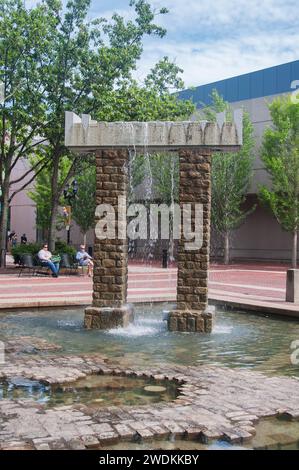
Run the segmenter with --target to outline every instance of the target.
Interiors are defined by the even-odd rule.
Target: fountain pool
[[[43,338],[62,347],[61,353],[77,354],[98,352],[105,355],[126,367],[137,364],[143,366],[167,364],[199,365],[203,364],[255,369],[271,375],[280,375],[299,376],[299,365],[291,364],[291,342],[299,339],[299,321],[295,321],[235,312],[217,311],[215,329],[211,334],[173,333],[168,332],[166,323],[163,319],[163,309],[169,309],[171,305],[142,305],[136,306],[135,322],[127,327],[105,331],[92,330],[88,331],[83,328],[84,309],[37,310],[0,314],[0,340],[4,341],[19,336],[33,336]]]
[[[105,450],[145,450],[149,449],[178,450],[182,451],[191,450],[299,450],[299,422],[291,422],[272,418],[270,419],[265,419],[256,425],[256,434],[249,443],[234,444],[221,440],[210,443],[199,442],[186,439],[153,440],[149,442],[121,442],[111,446],[107,446]]]
[[[124,404],[137,406],[174,400],[178,394],[177,387],[173,382],[165,381],[158,382],[150,379],[145,379],[129,377],[122,377],[99,375],[97,374],[69,383],[50,385],[35,380],[31,380],[21,377],[17,377],[0,381],[0,399],[20,400],[25,399],[30,399],[47,407],[52,407],[64,405],[70,405],[78,403],[83,403],[94,408],[113,405],[120,406]]]

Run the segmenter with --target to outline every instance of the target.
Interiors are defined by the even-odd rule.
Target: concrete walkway
[[[234,265],[227,267],[212,265],[210,270],[209,291],[209,296],[211,303],[256,311],[292,316],[299,318],[299,306],[285,302],[286,267],[281,267],[265,265]],[[14,271],[10,269],[9,274],[0,274],[0,309],[63,306],[77,306],[90,304],[92,299],[92,282],[88,277],[79,275],[61,276],[57,279],[49,277],[30,277],[24,274],[20,279]],[[176,282],[177,272],[176,268],[162,269],[158,267],[149,267],[137,265],[130,265],[129,270],[128,301],[132,303],[153,302],[173,302],[176,298]]]

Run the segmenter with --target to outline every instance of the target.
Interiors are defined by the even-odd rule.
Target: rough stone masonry
[[[145,405],[96,407],[80,403],[51,407],[28,398],[4,399],[0,400],[0,450],[13,450],[106,449],[115,443],[161,439],[180,438],[208,443],[220,439],[242,444],[252,439],[256,432],[256,424],[261,420],[269,417],[299,421],[299,383],[296,378],[286,377],[271,377],[254,370],[211,366],[190,367],[167,364],[157,367],[148,368],[112,362],[100,354],[76,355],[30,355],[17,352],[8,354],[8,360],[0,368],[0,378],[8,382],[17,377],[41,382],[48,385],[61,384],[76,387],[76,380],[84,378],[91,374],[102,374],[138,378],[151,378],[156,381],[167,380],[174,382],[179,386],[179,394],[174,401],[155,403]],[[296,438],[286,427],[284,434],[271,433],[271,445],[287,438],[289,442],[295,442]]]
[[[128,325],[133,319],[133,312],[132,307],[127,305],[128,250],[127,238],[121,239],[114,237],[114,239],[109,238],[102,240],[95,238],[94,251],[94,259],[95,263],[94,274],[93,306],[85,310],[85,319],[84,324],[87,329],[108,329]],[[108,204],[113,207],[115,215],[115,233],[118,234],[119,224],[127,222],[119,220],[118,214],[119,210],[119,196],[127,196],[128,182],[128,152],[125,148],[116,150],[99,150],[96,154],[96,205]]]
[[[208,305],[208,274],[209,260],[210,226],[211,184],[211,152],[200,150],[184,150],[179,150],[180,166],[180,185],[179,190],[180,206],[182,211],[184,204],[192,204],[194,209],[194,204],[202,204],[203,208],[202,230],[203,242],[201,248],[197,250],[186,250],[185,244],[187,240],[182,235],[178,245],[178,269],[177,292],[177,309],[169,313],[168,322],[168,327],[170,331],[197,332],[211,332],[213,325],[213,312],[207,309]],[[194,210],[191,213],[191,225],[194,226]]]
[[[219,113],[215,122],[156,122],[108,123],[92,121],[89,115],[78,116],[71,112],[66,112],[65,137],[65,145],[76,152],[96,152],[97,178],[97,204],[111,204],[116,215],[116,224],[118,224],[118,196],[127,196],[128,180],[128,149],[133,147],[136,151],[143,152],[145,147],[151,152],[172,151],[179,152],[180,160],[180,204],[182,209],[183,204],[191,204],[194,211],[194,204],[202,204],[203,212],[202,234],[203,238],[202,246],[196,250],[191,251],[185,248],[186,239],[182,238],[179,243],[178,263],[177,304],[176,310],[169,313],[168,326],[171,331],[196,332],[212,332],[213,314],[207,309],[210,217],[211,183],[210,178],[211,154],[216,151],[238,151],[243,143],[242,128],[242,110],[235,110],[232,122],[226,122],[225,113]],[[114,239],[107,237],[107,240],[95,239],[95,260],[93,305],[85,310],[85,328],[107,329],[120,326],[125,326],[133,319],[132,309],[126,305],[127,295],[127,243],[126,236]],[[191,226],[195,220],[194,213],[191,217]],[[119,223],[126,224],[126,220]]]

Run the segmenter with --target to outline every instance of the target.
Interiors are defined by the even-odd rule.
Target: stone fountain
[[[73,151],[83,153],[95,152],[97,177],[96,198],[97,205],[107,204],[112,206],[116,215],[120,215],[123,209],[118,201],[125,201],[129,184],[128,171],[129,151],[133,148],[141,153],[145,150],[155,152],[169,151],[178,152],[180,161],[180,182],[179,195],[181,208],[187,204],[202,204],[202,243],[199,249],[190,251],[186,249],[186,240],[183,235],[179,240],[178,251],[177,308],[168,314],[168,327],[170,331],[199,332],[211,332],[213,322],[213,314],[208,308],[208,279],[209,257],[211,188],[211,157],[214,152],[238,151],[242,145],[243,137],[242,133],[243,119],[242,110],[235,110],[232,122],[226,122],[225,112],[218,114],[216,122],[133,122],[129,123],[119,122],[108,123],[92,121],[89,115],[78,116],[71,112],[66,112],[65,135],[65,145]],[[93,291],[93,305],[85,310],[85,327],[89,329],[108,329],[127,325],[133,318],[132,307],[127,305],[128,243],[126,233],[126,218],[116,217],[116,230],[123,235],[116,238],[99,239],[95,236],[94,255],[95,265]],[[191,225],[194,217],[193,210],[191,217]],[[100,219],[96,214],[96,222]]]

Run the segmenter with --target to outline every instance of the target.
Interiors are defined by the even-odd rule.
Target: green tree
[[[86,165],[82,172],[76,178],[78,185],[78,192],[72,208],[72,216],[80,228],[83,235],[84,244],[86,244],[86,235],[88,230],[94,226],[96,203],[95,195],[96,189],[96,173],[95,162],[91,164]]]
[[[53,25],[53,19],[48,16],[44,4],[27,11],[22,0],[1,0],[0,7],[0,75],[1,89],[0,110],[0,210],[1,214],[0,223],[0,265],[5,265],[6,245],[6,237],[8,225],[8,216],[9,206],[14,196],[32,182],[35,177],[43,168],[47,162],[48,154],[43,148],[43,130],[46,119],[44,101],[44,91],[41,80],[42,70],[48,65],[50,32]],[[28,158],[38,152],[39,158],[35,165],[13,180],[12,173],[20,159]]]
[[[95,99],[99,107],[95,110],[94,115],[97,120],[116,121],[149,121],[158,120],[162,121],[173,120],[185,120],[194,112],[195,108],[194,104],[189,100],[179,100],[176,92],[184,87],[184,83],[179,75],[183,72],[176,64],[171,62],[165,57],[153,67],[145,78],[143,84],[139,84],[134,80],[124,80],[118,88],[112,89],[104,94],[99,94],[95,91]]]
[[[164,203],[168,205],[179,202],[179,160],[178,155],[174,154],[156,154],[151,156],[151,169],[153,180],[153,184],[154,192]]]
[[[262,203],[272,211],[276,219],[283,229],[291,233],[293,238],[292,249],[292,265],[295,269],[297,265],[297,253],[299,218],[299,106],[289,97],[275,99],[269,106],[271,116],[273,123],[273,127],[266,129],[264,134],[262,152],[262,160],[271,178],[271,188],[265,186],[261,187],[259,196]]]
[[[177,154],[159,153],[160,154],[146,155],[138,155],[134,158],[131,170],[131,175],[133,191],[133,194],[129,194],[132,200],[134,197],[134,188],[141,184],[145,186],[149,184],[151,185],[151,193],[150,198],[159,200],[162,203],[170,206],[175,203],[179,203],[179,159]],[[170,260],[174,260],[174,249],[173,226],[173,216],[171,211],[170,214],[170,228],[168,249]],[[147,180],[150,172],[150,181]]]
[[[254,159],[253,152],[254,143],[253,134],[253,127],[247,112],[245,112],[243,119],[243,145],[239,152],[235,153],[218,153],[213,155],[212,160],[212,192],[211,219],[214,229],[220,234],[224,241],[224,263],[229,265],[230,259],[230,242],[232,231],[238,228],[255,208],[244,210],[243,205],[246,199],[252,177],[253,163]],[[217,112],[227,111],[227,119],[231,119],[232,111],[229,104],[227,104],[215,89],[212,94],[213,105],[203,111],[208,120],[215,120]]]
[[[155,24],[155,17],[160,14],[164,14],[168,11],[163,8],[156,12],[146,0],[132,0],[130,4],[135,12],[134,20],[125,21],[119,14],[113,14],[111,21],[101,18],[87,23],[87,15],[91,0],[69,0],[64,8],[59,0],[44,0],[48,13],[52,16],[55,26],[52,30],[50,59],[48,65],[44,67],[43,82],[45,93],[45,101],[48,112],[48,123],[44,132],[51,150],[52,167],[51,188],[51,212],[49,234],[49,245],[51,250],[55,241],[55,229],[60,197],[65,186],[78,170],[82,162],[81,156],[73,154],[64,147],[64,115],[66,110],[71,110],[79,114],[84,113],[106,120],[115,120],[118,114],[114,109],[122,106],[117,100],[115,105],[115,96],[122,96],[125,91],[124,103],[128,104],[128,89],[132,90],[128,84],[132,82],[132,73],[143,51],[143,38],[148,35],[163,37],[166,33],[165,29]],[[71,160],[70,169],[64,181],[58,184],[59,160],[65,156]],[[160,74],[166,76],[173,82],[174,67],[164,61],[164,71]],[[173,107],[175,100],[169,98]],[[162,111],[162,101],[159,106]],[[127,119],[130,113],[126,112]]]
[[[129,84],[125,84],[122,88],[112,91],[100,99],[102,99],[101,105],[93,115],[97,120],[116,121],[153,121],[155,120],[166,121],[170,120],[175,121],[188,119],[195,109],[194,104],[190,101],[179,100],[175,94],[167,93],[160,94],[157,89],[148,87],[144,85],[141,86],[134,82],[130,82]]]
[[[161,75],[159,89],[155,87],[153,81],[141,86],[134,81],[126,83],[119,89],[113,90],[102,97],[96,97],[96,101],[102,100],[98,110],[93,115],[98,119],[112,121],[117,120],[130,121],[169,120],[186,119],[194,110],[194,105],[189,101],[184,102],[180,100],[161,86]],[[82,214],[79,209],[81,202],[81,196],[84,201],[87,196],[89,191],[92,195],[92,184],[93,179],[91,179],[90,184],[84,193],[83,188],[85,182],[79,185],[82,189],[79,193],[75,204],[78,208],[76,212],[75,220],[82,228],[83,233],[87,231],[92,225],[94,214],[93,215],[88,211],[86,223],[82,221]],[[49,213],[51,212],[51,180],[46,187],[39,188],[34,200],[39,204],[39,212],[46,215],[42,208],[50,208]],[[165,82],[173,80],[173,73],[178,69],[168,62],[168,69],[165,65],[165,60],[163,60],[163,70]],[[167,200],[170,200],[171,182],[169,173],[163,187],[162,180],[159,184],[159,193],[168,191]],[[86,166],[85,162],[88,157],[82,157],[80,161],[80,171],[76,167],[72,174],[79,182],[83,170]],[[65,187],[66,179],[70,173],[63,173],[63,178],[61,178],[61,170],[58,170],[58,184],[60,188]],[[139,166],[139,178],[144,178],[145,171],[143,165]],[[168,158],[166,158],[163,166],[167,172],[170,168]],[[174,173],[175,177],[179,174],[176,166]],[[60,198],[58,201],[58,208],[61,201],[61,195],[62,191],[60,191]],[[49,221],[49,214],[42,220]],[[157,169],[156,173],[161,177],[158,171],[158,166],[154,165]],[[94,201],[88,201],[93,208]],[[43,199],[43,203],[38,203],[39,199]],[[155,69],[159,69],[159,64],[156,64]],[[139,162],[139,155],[135,160]],[[153,74],[152,70],[149,76]],[[70,169],[71,164],[67,167]],[[95,170],[92,168],[91,173]]]
[[[155,12],[147,1],[139,0],[129,2],[135,12],[135,19],[126,22],[119,14],[113,14],[111,21],[101,18],[88,23],[86,19],[91,0],[76,0],[68,1],[65,7],[57,0],[43,0],[54,25],[50,39],[51,49],[48,64],[43,70],[43,81],[48,122],[43,134],[47,139],[49,151],[51,155],[51,211],[49,231],[49,245],[52,250],[55,239],[56,223],[60,198],[66,185],[75,174],[79,172],[84,160],[81,155],[72,154],[64,145],[64,115],[66,110],[71,110],[79,114],[83,113],[92,114],[97,120],[148,120],[157,116],[161,119],[180,115],[192,107],[190,103],[184,104],[166,90],[163,81],[171,86],[182,83],[174,76],[179,69],[164,58],[152,72],[159,74],[159,86],[155,88],[150,84],[154,83],[154,76],[148,76],[149,83],[143,87],[138,87],[131,75],[141,56],[143,48],[143,38],[147,35],[165,36],[166,30],[154,23],[156,15],[168,13],[163,8]],[[66,157],[72,162],[64,180],[59,182],[59,160]]]
[[[36,204],[36,219],[37,227],[42,230],[43,238],[48,237],[48,233],[50,225],[51,207],[51,183],[52,171],[51,162],[36,176],[34,184],[34,190],[28,191],[28,195]],[[58,184],[61,185],[69,171],[71,163],[69,159],[65,157],[60,159],[58,173]],[[39,157],[33,157],[29,160],[34,168]],[[56,228],[60,228],[61,224],[59,224],[60,220],[57,217],[56,224]],[[62,198],[60,196],[59,205],[65,205]]]
[[[150,162],[153,181],[153,189],[163,203],[169,206],[179,202],[179,159],[177,154],[157,154],[152,156]],[[170,261],[174,261],[174,249],[173,226],[173,213],[170,211],[170,229],[168,249]]]

